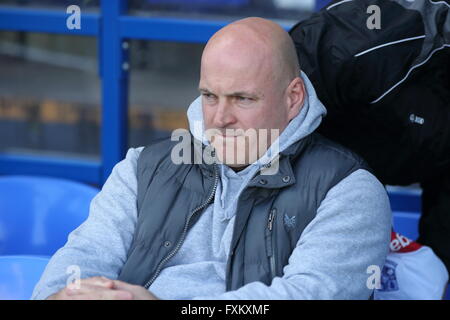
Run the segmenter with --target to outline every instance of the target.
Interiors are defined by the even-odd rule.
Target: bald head
[[[217,58],[221,60],[228,59],[233,60],[236,64],[247,65],[247,68],[252,65],[260,70],[266,69],[267,73],[277,82],[288,83],[293,79],[299,75],[300,69],[298,60],[294,44],[288,33],[278,24],[263,18],[252,17],[236,21],[226,26],[213,35],[205,47],[202,58],[202,64],[207,60]]]

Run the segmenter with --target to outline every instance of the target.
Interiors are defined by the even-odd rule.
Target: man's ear
[[[287,96],[288,108],[287,113],[289,121],[293,119],[300,111],[304,103],[305,95],[306,94],[303,79],[299,77],[295,77],[291,82],[288,87],[286,92]]]

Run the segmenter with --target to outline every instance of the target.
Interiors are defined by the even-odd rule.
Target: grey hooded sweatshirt
[[[330,189],[320,206],[314,219],[304,230],[283,271],[283,277],[275,277],[269,286],[260,282],[253,282],[233,291],[225,292],[226,265],[233,232],[237,200],[241,192],[257,170],[275,155],[270,148],[265,156],[240,172],[235,172],[225,165],[220,166],[220,179],[213,203],[206,208],[197,222],[190,230],[181,248],[169,261],[148,290],[161,299],[368,299],[372,291],[374,282],[372,273],[375,267],[382,269],[387,254],[390,239],[391,215],[388,197],[382,184],[368,171],[361,169],[354,172]],[[142,148],[129,149],[125,159],[117,164],[99,194],[92,200],[88,219],[69,235],[68,242],[52,257],[32,295],[32,299],[43,299],[63,288],[72,277],[70,265],[79,267],[81,278],[101,275],[115,280],[126,260],[136,226],[137,216],[136,201],[137,189],[136,164]],[[279,152],[313,132],[319,125],[326,112],[306,74],[302,73],[307,93],[303,108],[279,136]],[[199,96],[190,106],[187,113],[192,134],[205,144],[201,100]]]

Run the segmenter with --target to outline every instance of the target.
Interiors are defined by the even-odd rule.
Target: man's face
[[[273,74],[273,62],[262,53],[256,55],[251,53],[239,52],[239,48],[235,48],[238,52],[228,52],[213,49],[203,55],[199,88],[202,95],[203,115],[207,138],[215,149],[219,160],[231,167],[241,167],[253,163],[262,156],[288,123],[285,93],[287,84],[277,83]]]

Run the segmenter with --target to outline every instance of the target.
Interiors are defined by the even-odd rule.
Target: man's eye
[[[207,93],[203,93],[203,95],[206,99],[211,100],[215,99],[215,96],[212,94]]]
[[[246,97],[241,96],[237,96],[236,98],[238,102],[241,102],[248,103],[253,101],[253,99]]]

